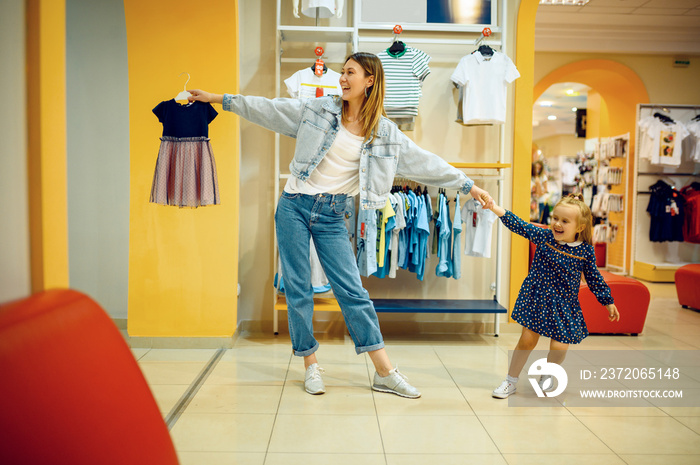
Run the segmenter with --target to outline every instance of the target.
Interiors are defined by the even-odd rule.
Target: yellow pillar
[[[534,54],[535,20],[539,0],[521,0],[517,17],[515,63],[520,73],[521,77],[515,81],[514,142],[513,169],[512,212],[516,215],[527,220],[529,216],[529,200],[532,153],[532,116],[534,77]],[[514,306],[520,287],[528,271],[528,241],[520,236],[512,234],[510,278],[510,310]]]
[[[238,10],[236,0],[208,0],[205,7],[186,0],[125,0],[129,79],[130,155],[130,210],[128,332],[131,337],[228,337],[235,332],[237,320],[238,246],[238,155],[239,141],[237,117],[215,105],[219,115],[208,127],[218,172],[221,205],[191,209],[149,204],[149,196],[163,127],[151,111],[160,101],[172,99],[182,90],[188,73],[192,76],[187,88],[199,88],[218,93],[236,93],[238,86]]]
[[[31,270],[31,282],[32,292],[59,287],[69,287],[67,212],[66,122],[65,5],[64,0],[28,0],[26,6],[27,28],[27,90],[29,206]]]

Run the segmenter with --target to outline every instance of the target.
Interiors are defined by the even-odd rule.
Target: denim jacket
[[[468,194],[474,183],[461,171],[451,166],[440,157],[419,147],[399,130],[397,126],[387,118],[381,117],[377,132],[361,144],[359,183],[361,208],[366,209],[383,208],[396,176],[406,178],[423,184],[459,190]],[[283,98],[271,99],[261,97],[224,94],[222,109],[233,112],[254,123],[281,134],[297,139],[294,157],[290,165],[291,174],[305,182],[311,173],[319,164],[332,145],[338,132],[341,118],[342,99],[337,96],[303,100]]]

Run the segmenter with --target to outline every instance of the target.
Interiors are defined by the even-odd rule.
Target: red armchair
[[[605,309],[597,300],[586,284],[582,282],[579,293],[579,300],[589,333],[594,334],[631,334],[636,336],[643,331],[644,325],[650,302],[650,294],[646,286],[636,279],[601,271],[602,276],[610,288],[617,308],[620,314],[620,321],[610,322],[608,318],[608,313]],[[529,260],[531,265],[536,249],[536,244],[529,242]],[[543,225],[535,224],[541,227],[547,227]]]
[[[0,463],[94,465],[153,464],[176,465],[178,461],[170,436],[148,385],[122,335],[101,307],[88,297],[78,292],[69,290],[52,290],[0,306],[0,434],[3,445],[0,449]]]

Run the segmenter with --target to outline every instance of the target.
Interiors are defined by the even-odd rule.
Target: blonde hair
[[[386,116],[384,108],[385,82],[383,68],[381,62],[377,56],[373,54],[364,52],[357,52],[347,57],[345,63],[351,59],[358,63],[364,71],[366,76],[374,76],[374,84],[370,87],[366,89],[366,96],[361,108],[359,117],[362,122],[362,136],[367,140],[371,134],[377,130],[381,116]],[[348,101],[343,101],[343,113],[347,110]]]
[[[592,213],[589,207],[584,201],[583,195],[579,193],[580,194],[571,194],[559,200],[555,206],[563,205],[575,207],[579,210],[578,226],[584,226],[583,230],[576,235],[576,239],[592,245]]]

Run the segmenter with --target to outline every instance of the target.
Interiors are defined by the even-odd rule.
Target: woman
[[[534,221],[544,224],[548,224],[549,218],[548,194],[547,177],[544,168],[544,164],[540,159],[532,163],[531,174],[531,205],[534,206]],[[533,215],[531,213],[531,220],[533,219]]]
[[[310,283],[309,246],[311,236],[358,353],[368,353],[376,369],[372,389],[417,399],[421,395],[391,363],[385,349],[375,310],[361,279],[344,221],[345,203],[359,192],[361,210],[383,208],[396,175],[426,184],[461,190],[488,206],[493,202],[487,192],[473,185],[473,181],[439,157],[418,147],[383,115],[384,77],[381,62],[374,54],[358,52],[346,59],[340,78],[342,96],[303,100],[210,94],[199,90],[191,90],[191,100],[224,104],[223,108],[271,130],[297,139],[294,157],[290,165],[291,175],[280,198],[275,217],[277,235],[287,303],[290,335],[295,356],[303,356],[306,369],[304,389],[311,394],[323,394],[325,390],[315,352],[319,348],[312,329],[313,295]]]

